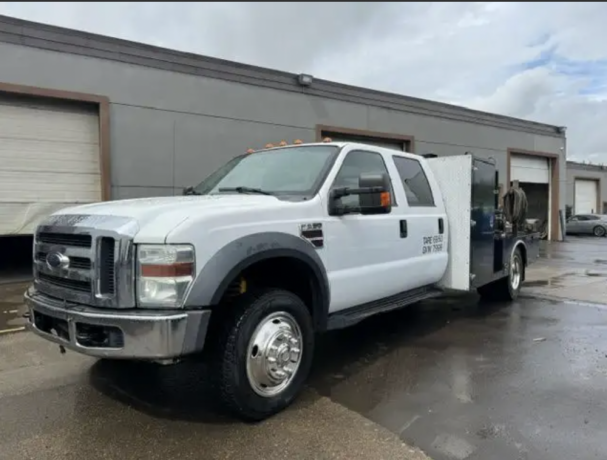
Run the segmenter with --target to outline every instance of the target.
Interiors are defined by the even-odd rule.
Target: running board
[[[432,286],[419,288],[376,301],[371,302],[339,311],[329,315],[327,329],[332,330],[346,328],[364,320],[376,314],[383,313],[399,309],[418,302],[443,295],[442,291]]]

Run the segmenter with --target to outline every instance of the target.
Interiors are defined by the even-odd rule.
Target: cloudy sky
[[[314,3],[21,3],[1,2],[0,13],[23,18],[287,71],[311,73],[320,78],[452,103],[478,109],[567,127],[569,158],[607,163],[607,3],[527,3],[508,2],[444,3]]]

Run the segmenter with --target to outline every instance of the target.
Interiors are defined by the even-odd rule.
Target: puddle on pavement
[[[571,260],[571,261],[575,260],[575,258],[559,254],[555,254],[547,253],[540,252],[540,254],[541,258],[545,259],[560,260]]]
[[[576,272],[565,273],[558,276],[540,280],[525,281],[524,286],[527,287],[553,287],[558,288],[565,287],[568,285],[576,285],[575,279],[581,280],[587,277],[607,277],[607,271],[601,270],[586,269],[582,272],[574,273]]]
[[[436,460],[472,458],[527,458],[526,449],[549,449],[542,436],[517,429],[541,412],[551,419],[554,426],[569,428],[570,416],[586,416],[573,402],[571,406],[548,406],[542,397],[543,381],[547,380],[550,387],[563,385],[565,395],[578,385],[575,370],[571,370],[573,360],[579,360],[576,365],[594,367],[594,360],[603,360],[604,354],[599,345],[592,345],[593,353],[579,354],[580,344],[594,344],[601,336],[594,326],[604,318],[603,313],[591,309],[583,310],[555,309],[552,302],[524,299],[519,302],[480,306],[461,302],[462,312],[454,312],[448,304],[439,309],[433,304],[378,316],[351,328],[326,334],[318,345],[311,385],[321,394],[368,418],[398,435],[406,442],[418,446]],[[604,379],[599,376],[592,379],[596,395],[604,389]],[[552,451],[546,455],[532,458],[561,458]],[[602,420],[603,412],[595,411],[593,420]],[[578,326],[571,331],[566,327],[573,322]],[[568,360],[558,361],[566,352]]]
[[[562,285],[559,280],[548,279],[548,280],[525,281],[524,286],[527,287],[562,287]]]
[[[23,294],[26,288],[26,284],[22,283],[0,284],[0,334],[17,331],[23,329],[24,321],[22,314],[24,313]]]
[[[524,284],[525,287],[564,287],[566,278],[570,278],[579,274],[573,273],[564,273],[564,274],[546,279],[529,281],[525,281]]]

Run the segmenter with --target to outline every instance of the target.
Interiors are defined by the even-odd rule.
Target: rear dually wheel
[[[480,287],[477,291],[483,300],[496,301],[512,301],[518,298],[524,278],[524,271],[525,269],[522,255],[520,249],[516,248],[510,258],[508,274],[507,276],[485,286]]]

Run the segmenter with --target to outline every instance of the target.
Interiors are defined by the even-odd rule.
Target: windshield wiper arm
[[[273,195],[272,193],[259,188],[255,188],[243,186],[239,186],[237,187],[233,187],[219,188],[218,191],[220,192],[224,192],[235,191],[239,193],[254,193],[266,195]]]
[[[194,187],[190,186],[183,188],[183,195],[201,195],[200,193],[196,191]]]

